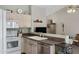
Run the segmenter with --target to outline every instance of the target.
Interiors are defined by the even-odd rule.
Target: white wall
[[[47,23],[47,18],[45,17],[51,14],[56,12],[66,6],[62,5],[63,6],[59,5],[33,5],[32,8],[31,12],[32,10],[32,33],[34,31],[34,27],[38,26],[42,27],[42,26],[46,27]],[[43,20],[43,23],[41,24],[34,24],[33,21],[35,20],[38,19]]]
[[[53,14],[66,6],[67,5],[47,5],[46,8],[46,14],[47,16],[51,14]]]
[[[37,26],[41,27],[45,27],[46,25],[46,9],[33,5],[31,11],[32,11],[32,33],[34,31],[34,27],[38,27]],[[37,19],[44,21],[43,22],[43,23],[38,24],[40,23],[34,23],[33,21]]]
[[[56,21],[55,21],[57,25],[57,29],[56,27],[57,31],[56,29],[57,34],[62,34],[62,29],[61,24],[64,23],[65,29],[64,27],[65,31],[65,34],[70,34],[68,35],[74,36],[75,34],[79,34],[79,26],[78,28],[79,24],[79,11],[77,9],[77,12],[73,14],[69,14],[65,11],[68,9],[64,8],[61,10],[60,10],[54,14],[52,14],[51,13],[50,18],[56,19]]]

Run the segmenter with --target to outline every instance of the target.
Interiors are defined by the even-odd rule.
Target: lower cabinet
[[[24,50],[26,54],[39,54],[40,52],[41,47],[40,49],[40,43],[39,45],[37,41],[34,41],[30,39],[25,39],[25,45],[23,46],[25,46]]]
[[[22,50],[22,52],[28,54],[55,54],[55,45],[50,45],[43,43],[35,41],[31,39],[24,38],[23,41],[24,41],[22,47],[23,45]]]

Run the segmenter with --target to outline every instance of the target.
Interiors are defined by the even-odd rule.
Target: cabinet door
[[[42,46],[39,42],[37,45],[37,52],[38,54],[42,54]]]
[[[37,54],[38,53],[37,50],[37,42],[29,39],[27,39],[26,48],[26,53],[29,54]]]
[[[7,21],[15,21],[19,26],[20,27],[31,27],[31,15],[26,15],[14,13],[7,12]]]
[[[19,27],[23,27],[24,23],[23,19],[24,21],[23,16],[22,14],[18,14],[17,17],[18,22],[19,26]]]
[[[9,21],[16,22],[18,24],[19,24],[18,21],[19,21],[18,18],[19,18],[17,13],[13,13],[7,12],[6,16],[7,22],[11,22]]]
[[[24,44],[24,52],[28,54],[40,54],[41,52],[41,47],[40,43],[36,42],[38,41],[34,41],[30,39],[28,39],[26,38],[24,42],[25,46]]]
[[[18,19],[19,21],[18,22],[20,27],[31,27],[31,16],[30,15],[26,15],[20,14],[16,17],[20,17]]]
[[[13,13],[7,12],[6,16],[7,20],[15,20],[16,21],[17,20],[17,16],[18,14],[17,13]]]
[[[24,15],[24,17],[23,17],[25,24],[24,22],[24,27],[31,27],[31,21],[32,23],[31,19],[31,15]]]
[[[32,42],[28,39],[26,39],[26,41],[25,48],[26,46],[25,51],[27,54],[32,54],[32,46],[33,44],[29,42]]]

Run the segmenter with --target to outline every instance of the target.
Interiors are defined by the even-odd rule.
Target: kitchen
[[[52,11],[51,8],[51,6],[38,6],[32,5],[34,6],[28,5],[23,5],[25,6],[19,5],[8,5],[10,6],[6,5],[1,5],[0,8],[1,9],[0,12],[1,15],[0,15],[2,22],[3,25],[1,26],[4,28],[1,28],[2,33],[1,38],[2,36],[0,47],[1,47],[0,49],[0,53],[5,54],[22,54],[20,53],[25,54],[53,54],[57,53],[58,54],[60,53],[65,54],[72,53],[72,51],[66,52],[66,50],[63,52],[57,50],[62,50],[60,49],[56,50],[57,48],[55,47],[60,45],[59,44],[62,46],[63,44],[65,48],[65,44],[67,43],[68,45],[67,47],[72,49],[71,45],[72,45],[73,42],[72,37],[74,40],[74,36],[75,32],[71,31],[72,32],[68,31],[69,29],[69,26],[67,30],[66,26],[65,28],[66,24],[67,23],[63,24],[64,22],[64,21],[60,19],[65,18],[61,16],[59,17],[59,14],[62,13],[61,15],[63,15],[62,9],[64,9],[68,6],[61,5],[63,6],[60,5],[56,6],[54,5],[53,7],[53,11],[51,15],[48,14],[52,12],[48,12],[48,11]],[[48,8],[49,8],[49,10],[45,10]],[[61,20],[59,22],[58,18],[59,19]],[[77,41],[79,40],[75,40],[73,41]],[[56,7],[56,10],[54,10],[55,8]],[[48,16],[46,15],[47,13],[48,15]],[[60,25],[59,26],[59,27],[56,26]],[[76,34],[78,34],[77,31]],[[74,16],[73,14],[72,16]],[[56,19],[57,17],[58,19]],[[64,48],[62,49],[64,50]],[[53,15],[54,14],[56,15]]]

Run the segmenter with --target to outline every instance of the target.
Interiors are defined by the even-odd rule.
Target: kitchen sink
[[[44,40],[49,39],[45,37],[35,36],[31,36],[29,37],[28,38],[36,40]]]

